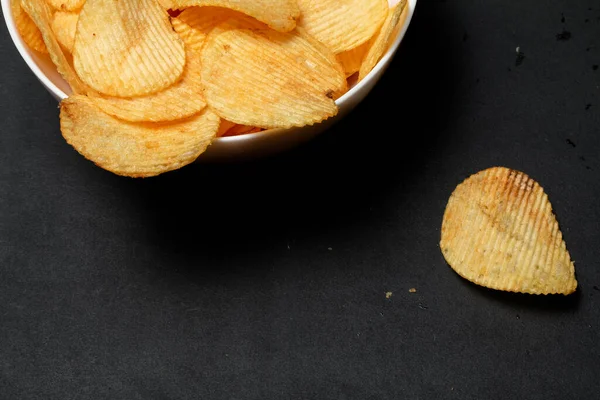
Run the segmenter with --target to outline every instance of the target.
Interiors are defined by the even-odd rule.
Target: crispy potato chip
[[[237,125],[237,124],[234,123],[230,121],[224,120],[226,119],[221,119],[220,125],[216,135],[216,137],[220,137],[224,135],[229,129]]]
[[[479,285],[498,290],[536,294],[570,294],[576,290],[577,285],[573,263],[567,250],[547,196],[541,186],[524,173],[501,167],[495,167],[480,172],[468,178],[455,189],[448,202],[443,219],[440,246],[445,259],[459,275]]]
[[[408,9],[406,0],[401,0],[390,12],[364,59],[359,72],[359,81],[365,78],[368,74],[376,65],[392,43],[399,28],[403,25],[406,18]]]
[[[333,54],[299,28],[287,34],[268,29],[244,29],[242,25],[231,20],[213,29],[207,38],[202,54],[202,79],[208,104],[223,118],[238,124],[266,128],[302,126],[317,123],[337,114],[337,107],[334,100],[347,90],[347,83],[341,66]]]
[[[207,106],[202,91],[200,53],[188,49],[187,60],[182,77],[179,81],[162,91],[144,96],[128,98],[104,96],[90,97],[94,104],[106,113],[128,121],[148,121],[157,122],[181,119],[197,113]]]
[[[22,0],[22,4],[24,9],[30,16],[37,26],[41,33],[52,61],[56,66],[58,71],[71,87],[73,93],[80,94],[88,93],[92,90],[82,82],[71,66],[55,36],[51,27],[52,15],[52,10],[45,0]]]
[[[60,117],[61,131],[66,141],[85,157],[104,169],[119,175],[134,177],[149,177],[180,168],[194,161],[210,144],[219,128],[220,118],[208,109],[187,119],[166,123],[133,123],[120,120],[106,114],[96,107],[87,96],[76,95],[63,100],[60,107]]]
[[[331,49],[336,54],[355,48],[369,40],[377,32],[387,16],[389,8],[387,0],[297,0],[302,15],[297,25],[302,27],[311,35]]]
[[[175,30],[182,38],[188,48],[192,48],[195,51],[201,51],[203,45],[209,32],[216,26],[229,18],[248,19],[246,15],[229,9],[218,7],[191,7],[182,11],[177,18],[172,18],[171,22]]]
[[[70,12],[56,11],[53,16],[52,22],[51,26],[57,40],[62,47],[70,53],[72,54],[79,14],[74,12]]]
[[[298,7],[297,0],[161,0],[160,3],[164,8],[173,9],[181,9],[193,6],[210,6],[226,8],[237,11],[250,16],[266,24],[273,29],[278,31],[285,32],[293,30],[300,15],[300,11]]]
[[[11,0],[11,10],[15,24],[20,36],[28,47],[41,53],[48,53],[47,49],[40,31],[34,22],[22,7],[21,0]]]
[[[54,9],[61,11],[67,11],[72,12],[80,10],[83,6],[86,0],[46,0]]]
[[[147,95],[164,89],[176,82],[183,72],[185,61],[185,51],[183,42],[171,26],[167,12],[154,0],[87,0],[82,9],[79,19],[73,52],[73,61],[75,69],[83,81],[97,91],[107,95],[125,97]]]
[[[359,71],[362,64],[364,58],[369,50],[372,41],[368,41],[353,49],[345,51],[336,55],[338,60],[342,66],[347,77],[348,77]]]
[[[240,135],[259,132],[263,130],[262,128],[255,127],[243,125],[235,124],[234,126],[229,129],[222,135],[223,137],[238,136]]]

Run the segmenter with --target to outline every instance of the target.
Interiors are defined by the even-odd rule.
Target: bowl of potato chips
[[[82,155],[100,167],[119,175],[134,177],[155,176],[195,162],[230,161],[264,156],[287,150],[319,134],[346,115],[365,98],[385,71],[405,34],[416,6],[415,0],[2,0],[2,9],[9,32],[20,54],[40,82],[60,103],[60,129],[65,140]]]

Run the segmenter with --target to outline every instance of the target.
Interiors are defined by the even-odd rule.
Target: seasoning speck
[[[570,39],[571,37],[571,32],[564,30],[562,32],[556,35],[556,40],[561,41],[566,41]]]
[[[525,58],[525,56],[524,52],[521,52],[519,47],[517,47],[517,54],[516,58],[515,63],[516,66],[520,66]]]

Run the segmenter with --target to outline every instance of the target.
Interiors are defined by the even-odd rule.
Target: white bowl
[[[299,128],[285,129],[273,129],[260,132],[237,136],[217,138],[199,158],[199,162],[231,161],[259,157],[273,154],[290,149],[314,137],[344,117],[365,98],[379,80],[389,65],[399,46],[407,30],[413,15],[417,0],[408,0],[403,24],[397,32],[397,36],[390,47],[379,62],[367,76],[336,101],[339,111],[337,115],[319,124]],[[10,0],[1,0],[2,9],[6,25],[14,44],[22,57],[37,78],[53,97],[59,101],[67,97],[71,92],[69,85],[64,81],[47,55],[40,54],[28,48],[18,33],[13,18],[10,5]],[[388,0],[391,6],[396,4],[400,0]]]

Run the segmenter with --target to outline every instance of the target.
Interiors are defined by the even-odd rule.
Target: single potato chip
[[[207,109],[189,118],[168,123],[136,123],[126,122],[108,115],[95,106],[87,96],[76,95],[63,100],[60,107],[60,121],[61,131],[66,141],[85,157],[102,168],[119,175],[134,177],[149,177],[180,168],[192,162],[204,152],[215,136],[219,127],[220,118],[211,111]]]
[[[27,46],[33,50],[42,53],[48,53],[47,49],[40,31],[34,22],[22,7],[21,0],[11,0],[11,10],[17,31]]]
[[[56,11],[53,16],[51,27],[58,42],[64,49],[72,54],[79,14],[75,12]]]
[[[106,113],[128,121],[150,121],[154,122],[169,121],[185,118],[197,113],[206,107],[201,79],[201,67],[200,54],[188,48],[186,65],[181,79],[173,85],[162,91],[144,96],[127,98],[100,95],[91,99],[94,104]],[[183,31],[185,37],[190,37]],[[187,26],[183,23],[180,28]],[[196,43],[192,38],[191,43]],[[187,29],[192,29],[188,25]]]
[[[391,11],[382,26],[378,34],[371,45],[369,50],[364,59],[359,72],[359,81],[365,78],[368,74],[375,66],[386,52],[393,41],[399,28],[403,25],[406,18],[408,9],[406,0],[401,0]]]
[[[83,81],[98,92],[112,96],[126,97],[146,95],[160,91],[175,83],[182,75],[185,63],[185,51],[183,42],[171,26],[168,13],[154,0],[87,0],[83,7],[79,18],[73,51],[73,62],[76,71]]]
[[[336,54],[355,48],[372,38],[382,25],[388,13],[389,8],[387,0],[297,0],[302,15],[297,25],[302,27],[310,34],[327,46]]]
[[[342,66],[347,77],[348,77],[359,71],[359,70],[366,55],[369,50],[372,41],[368,41],[353,49],[348,50],[338,54],[336,56],[338,60]]]
[[[297,0],[161,0],[160,3],[164,8],[173,9],[181,9],[193,6],[209,6],[226,8],[237,11],[252,17],[266,24],[273,29],[282,32],[287,32],[293,30],[300,15]]]
[[[67,11],[72,12],[80,10],[83,6],[86,0],[46,0],[54,9],[61,11]]]
[[[314,124],[336,115],[338,110],[334,100],[347,90],[347,85],[342,67],[333,54],[299,28],[287,34],[269,29],[246,29],[239,23],[231,20],[213,29],[208,36],[202,54],[202,80],[205,87],[205,95],[208,105],[223,118],[238,124],[266,128],[287,128]]]
[[[494,167],[480,172],[468,178],[455,189],[448,202],[443,219],[440,245],[443,255],[451,267],[464,278],[479,285],[498,290],[535,294],[569,294],[575,291],[577,286],[574,265],[567,250],[547,196],[539,184],[522,172],[500,167]]]
[[[45,0],[22,0],[22,4],[24,9],[30,16],[42,34],[43,39],[52,61],[56,66],[58,71],[67,82],[75,94],[85,94],[91,92],[90,88],[81,80],[72,67],[55,36],[51,26],[52,18],[52,9]]]

